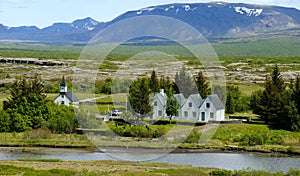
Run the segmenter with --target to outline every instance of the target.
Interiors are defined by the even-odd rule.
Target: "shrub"
[[[216,171],[213,171],[208,174],[211,176],[231,176],[232,174],[232,172],[227,170],[220,170]]]
[[[271,137],[270,142],[272,144],[276,144],[281,145],[285,144],[284,137],[281,135],[275,135]]]
[[[241,143],[241,145],[250,146],[262,145],[266,142],[264,142],[264,137],[263,139],[262,135],[258,134],[248,134],[244,135],[241,139],[240,145]]]
[[[132,137],[149,138],[157,138],[163,136],[166,132],[166,128],[163,126],[154,127],[142,126],[136,126],[132,125],[124,124],[124,126],[115,126],[111,127],[111,130],[117,134],[117,135],[127,137]]]
[[[36,139],[46,139],[50,138],[51,132],[48,128],[42,128],[38,129],[34,129],[25,133],[24,136],[25,138]]]

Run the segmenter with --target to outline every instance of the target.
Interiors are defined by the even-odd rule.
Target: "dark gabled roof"
[[[190,95],[189,99],[190,97],[191,99],[195,104],[197,108],[200,108],[201,104],[202,104],[203,100],[199,94],[192,94],[194,95]]]
[[[210,95],[206,98],[209,98],[211,102],[212,102],[216,109],[216,110],[225,109],[224,105],[219,98],[217,94],[213,94],[215,95]]]
[[[184,104],[186,100],[183,94],[181,93],[179,94],[174,94],[173,96],[176,100],[180,106],[184,105]]]
[[[63,77],[61,81],[60,86],[66,86],[66,82],[64,76]]]
[[[77,97],[72,93],[74,92],[68,92],[65,94],[68,99],[72,102],[78,102],[79,101]]]

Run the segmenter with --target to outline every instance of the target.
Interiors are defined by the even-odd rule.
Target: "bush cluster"
[[[119,135],[120,136],[127,137],[131,137],[148,138],[158,138],[162,136],[166,133],[166,128],[163,126],[138,126],[127,124],[123,124],[125,125],[111,127],[112,131]]]

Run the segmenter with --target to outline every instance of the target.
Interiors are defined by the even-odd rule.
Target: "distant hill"
[[[109,22],[99,22],[91,18],[87,18],[75,21],[71,23],[55,23],[48,27],[41,29],[34,26],[8,27],[0,24],[0,40],[19,40],[24,41],[59,45],[70,44],[77,45],[75,44],[83,45],[89,41],[95,34],[112,24],[121,20],[136,16],[151,15],[158,15],[170,17],[186,22],[198,30],[211,41],[227,38],[256,37],[281,36],[300,36],[300,12],[298,9],[275,6],[268,6],[254,5],[239,3],[231,3],[215,2],[213,3],[196,3],[172,4],[149,7],[133,11],[129,11],[121,15]]]

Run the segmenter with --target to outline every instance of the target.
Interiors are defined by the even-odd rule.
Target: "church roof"
[[[64,76],[63,77],[60,84],[62,86],[66,86],[66,82]]]
[[[64,95],[72,102],[78,102],[79,101],[77,97],[72,93],[74,92],[68,92]]]

